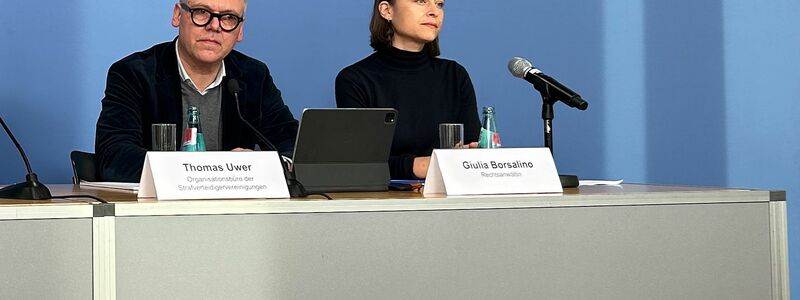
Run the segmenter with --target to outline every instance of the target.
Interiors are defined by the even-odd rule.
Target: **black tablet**
[[[398,114],[394,108],[309,108],[304,110],[301,119],[293,157],[295,174],[298,180],[309,192],[384,191],[388,188],[390,177],[388,161]]]

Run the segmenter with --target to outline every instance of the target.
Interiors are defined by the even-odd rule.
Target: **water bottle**
[[[494,107],[488,106],[483,108],[483,125],[481,129],[479,140],[479,148],[501,148],[500,137],[496,125],[496,121]]]
[[[183,134],[181,151],[205,151],[206,149],[203,135],[201,127],[200,117],[198,109],[191,105],[187,110],[186,123],[184,127],[184,132]]]

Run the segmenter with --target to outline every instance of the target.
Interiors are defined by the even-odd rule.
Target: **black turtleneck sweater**
[[[431,57],[421,52],[408,52],[391,47],[376,52],[362,60],[342,70],[337,76],[335,85],[337,106],[345,108],[393,108],[399,111],[389,164],[392,179],[414,179],[413,162],[416,157],[430,156],[434,147],[438,144],[438,123],[463,123],[466,143],[477,141],[480,130],[480,121],[478,116],[475,92],[467,71],[455,61]]]

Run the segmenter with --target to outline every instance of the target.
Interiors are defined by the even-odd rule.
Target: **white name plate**
[[[142,175],[140,182],[138,198],[156,198],[160,200],[230,199],[261,198],[290,198],[279,155],[275,152],[148,152],[145,159]]]
[[[563,191],[553,158],[548,148],[504,148],[500,149],[438,149],[433,151],[424,189],[424,196],[442,195],[473,195],[506,194],[551,193],[562,193]]]

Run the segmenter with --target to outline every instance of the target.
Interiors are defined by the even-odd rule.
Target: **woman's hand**
[[[426,177],[431,157],[427,156],[429,157],[417,157],[414,159],[413,166],[413,172],[415,177],[422,179]]]

